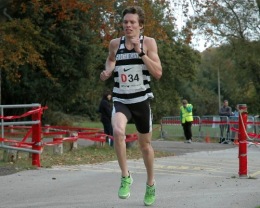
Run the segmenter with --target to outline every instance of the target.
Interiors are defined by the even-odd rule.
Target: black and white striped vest
[[[141,102],[154,97],[150,87],[150,83],[151,79],[150,74],[142,60],[134,49],[128,50],[125,46],[125,36],[123,36],[120,41],[120,45],[116,54],[116,63],[114,73],[114,82],[115,84],[113,90],[113,101],[117,101],[126,104],[131,104]],[[143,42],[144,36],[140,36],[140,46],[143,50]]]

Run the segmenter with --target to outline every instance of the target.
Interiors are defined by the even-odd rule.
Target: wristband
[[[143,55],[146,55],[143,51],[137,55],[139,55],[139,57],[145,56]]]

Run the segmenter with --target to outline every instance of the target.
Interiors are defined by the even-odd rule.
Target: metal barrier
[[[233,129],[233,128],[238,130],[239,126],[239,117],[237,116],[230,116],[229,119],[230,128]],[[238,132],[234,131],[231,131],[230,136],[231,140],[238,140]]]
[[[200,140],[202,138],[201,135],[201,124],[200,126],[201,122],[201,118],[198,116],[193,116],[192,129],[193,141]]]
[[[225,116],[212,115],[208,116],[203,116],[201,117],[197,116],[193,116],[194,119],[192,127],[193,140],[204,140],[208,137],[209,138],[219,139],[221,143],[230,143],[238,139],[238,117],[232,116],[229,117]],[[163,117],[161,121],[161,138],[177,138],[184,137],[183,130],[181,125],[180,116],[170,116],[168,117]],[[249,133],[260,134],[260,117],[247,116],[247,132]],[[237,129],[234,131],[231,129]]]
[[[42,109],[40,104],[23,104],[19,105],[0,105],[1,113],[1,139],[0,148],[21,151],[29,152],[33,153],[32,156],[32,165],[36,165],[36,166],[40,167],[40,162],[39,155],[42,151],[41,150],[41,119]],[[32,142],[30,143],[27,142],[24,146],[23,144],[25,141],[26,137],[21,141],[17,141],[5,139],[5,126],[9,126],[11,125],[32,125],[31,129],[29,129],[29,130],[32,135]],[[15,109],[17,108],[32,108],[32,110],[22,115],[18,116],[5,116],[4,114],[4,110],[7,109]],[[30,116],[31,116],[32,121],[5,121],[8,120],[12,120],[19,119]],[[4,144],[8,142],[8,145]],[[28,136],[29,133],[25,134]]]
[[[256,134],[260,134],[260,117],[259,116],[255,116],[254,119],[254,130]]]
[[[174,136],[175,137],[179,137],[183,135],[183,134],[180,127],[181,126],[180,117],[178,116],[172,116],[168,117],[163,117],[161,120],[161,138],[166,138]]]
[[[183,131],[180,119],[180,116],[170,116],[168,117],[163,117],[161,120],[161,132],[160,137],[162,138],[179,137],[183,137]],[[192,129],[193,137],[198,139],[201,137],[200,134],[200,117],[198,116],[193,116],[193,122]]]
[[[217,139],[217,138],[221,139],[219,140],[224,143],[229,141],[230,139],[230,131],[229,118],[226,116],[218,116],[212,115],[214,116],[202,116],[201,119],[201,137],[204,138],[208,137]]]

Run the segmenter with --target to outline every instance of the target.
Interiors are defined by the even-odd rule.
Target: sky
[[[178,30],[180,31],[185,24],[188,18],[183,15],[182,6],[183,0],[174,0],[172,1],[171,2],[172,7],[174,10],[174,15],[177,20],[176,25],[177,23]],[[195,34],[195,35],[192,41],[191,46],[193,48],[201,52],[205,50],[208,47],[205,47],[205,44],[206,42],[202,35],[199,36]],[[188,14],[191,15],[193,15],[193,11],[191,6]]]

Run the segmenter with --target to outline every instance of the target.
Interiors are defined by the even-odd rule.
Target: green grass
[[[58,155],[53,153],[53,147],[45,147],[43,152],[40,156],[41,162],[41,167],[47,168],[51,168],[52,166],[67,165],[76,165],[89,164],[100,163],[117,160],[114,148],[107,145],[102,146],[98,145],[84,146],[78,146],[78,149],[72,150],[71,151],[69,143],[65,142],[64,145],[64,151],[62,155]],[[18,152],[18,156],[13,162],[3,162],[3,157],[0,161],[0,166],[11,167],[15,168],[17,171],[35,168],[37,168],[32,166],[32,161],[29,153],[23,152]],[[132,147],[127,149],[127,159],[138,159],[142,158],[141,153],[136,143]],[[155,151],[155,157],[165,157],[175,155],[172,153]],[[0,150],[0,156],[2,157],[4,150]]]
[[[100,128],[102,129],[103,127],[101,122],[93,122],[86,121],[78,123],[76,122],[75,121],[74,126],[78,127],[91,128]],[[160,124],[153,124],[153,139],[159,139],[160,137]],[[130,123],[128,124],[127,125],[126,130],[126,134],[132,134],[137,132],[136,129],[135,125],[131,123]]]

